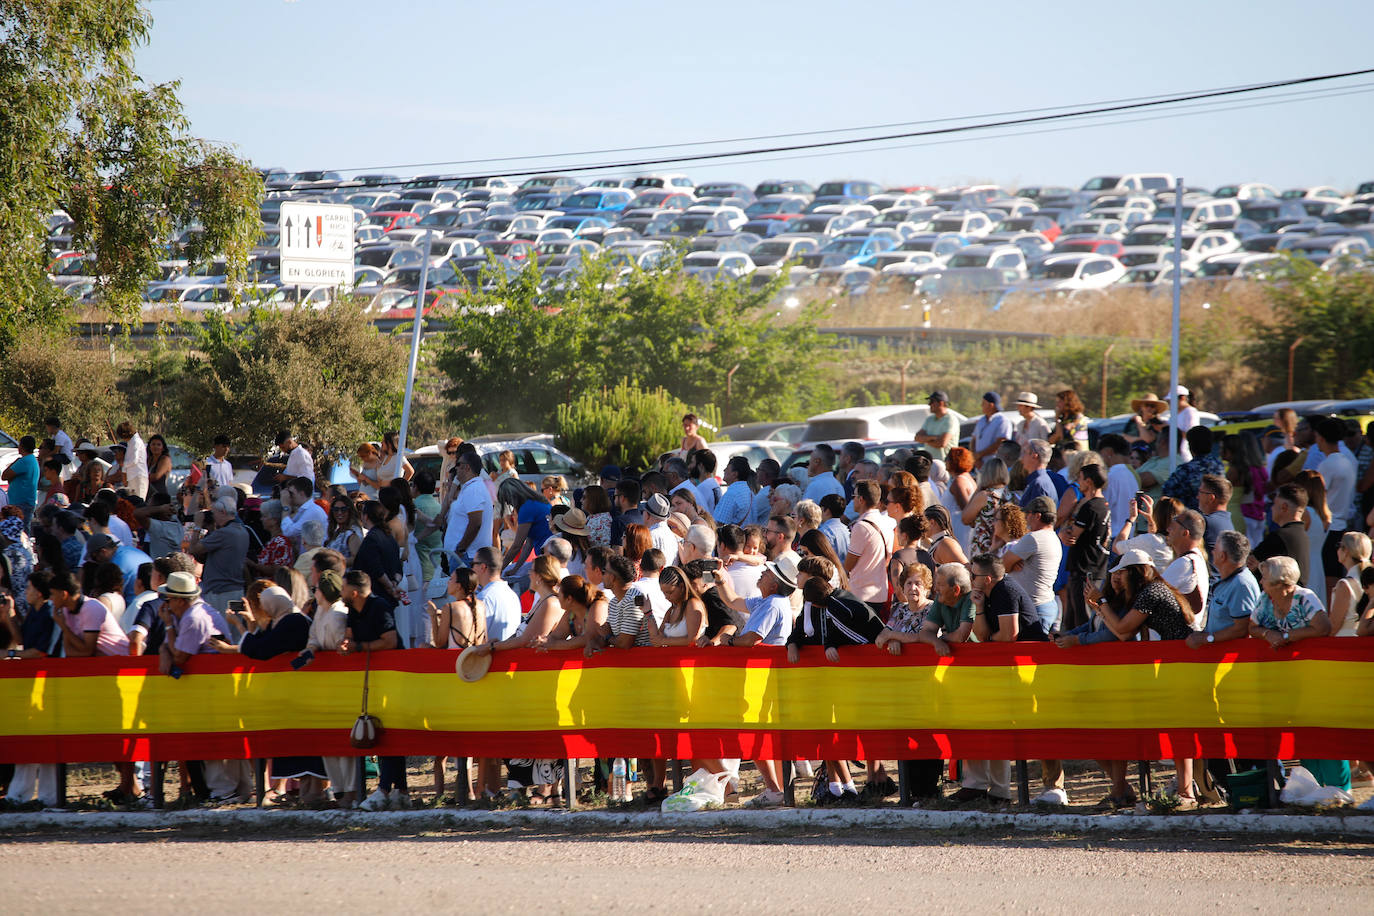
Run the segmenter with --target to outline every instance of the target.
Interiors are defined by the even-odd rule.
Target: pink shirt
[[[87,598],[76,612],[67,612],[69,628],[80,633],[98,632],[94,655],[101,656],[127,655],[129,648],[128,638],[121,629],[117,619],[102,602],[94,598]]]
[[[875,510],[870,510],[859,517],[851,528],[849,555],[858,559],[849,574],[851,592],[862,601],[878,604],[885,602],[888,596],[887,561],[892,551],[892,541],[895,523],[890,517]]]

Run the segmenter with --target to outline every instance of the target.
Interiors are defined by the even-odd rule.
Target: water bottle
[[[627,778],[627,767],[626,758],[614,758],[612,766],[612,773],[610,797],[612,801],[619,802],[630,800]]]

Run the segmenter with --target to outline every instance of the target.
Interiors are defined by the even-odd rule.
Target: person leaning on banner
[[[392,604],[372,591],[372,578],[361,569],[351,569],[344,575],[341,598],[348,611],[344,637],[338,648],[339,654],[346,655],[356,652],[386,651],[395,649],[400,645]],[[378,756],[379,780],[377,789],[360,804],[361,809],[372,811],[409,807],[404,756]]]

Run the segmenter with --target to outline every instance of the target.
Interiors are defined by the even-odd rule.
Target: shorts
[[[1322,547],[1321,556],[1325,576],[1338,579],[1346,576],[1348,570],[1340,564],[1337,554],[1338,549],[1346,531],[1328,531]],[[1324,582],[1319,590],[1310,583],[1308,587],[1320,594],[1325,594]]]

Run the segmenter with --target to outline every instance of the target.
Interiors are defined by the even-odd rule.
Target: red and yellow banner
[[[843,649],[837,664],[810,648],[792,665],[782,649],[640,649],[604,652],[589,661],[576,652],[498,652],[486,677],[469,684],[453,673],[457,651],[420,650],[374,653],[369,710],[386,728],[379,754],[530,757],[959,758],[1157,759],[1184,756],[1374,758],[1374,640],[1333,637],[1276,651],[1256,639],[1191,651],[1179,643],[1132,643],[1061,650],[1049,644],[961,645],[952,659],[938,659],[926,646],[909,646],[899,658],[870,646]],[[360,708],[364,658],[321,654],[306,670],[292,670],[287,657],[255,664],[236,656],[197,656],[178,680],[158,674],[155,657],[17,661],[0,664],[0,763],[265,757],[304,753],[351,754],[347,733]]]

